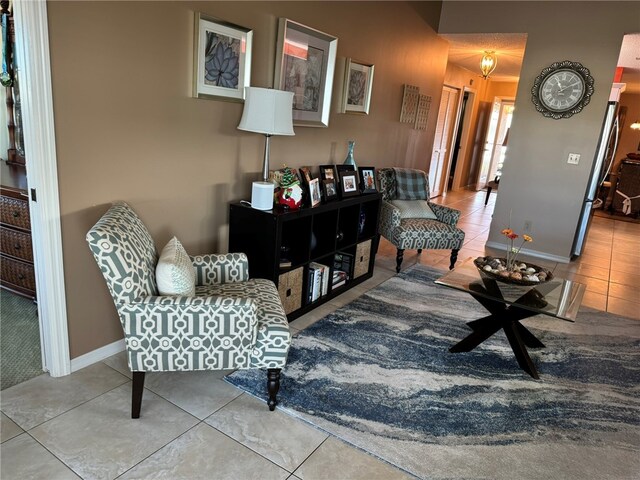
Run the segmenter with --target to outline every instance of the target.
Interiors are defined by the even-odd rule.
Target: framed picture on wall
[[[240,102],[244,101],[244,88],[250,85],[252,38],[253,34],[252,30],[201,14],[195,13],[194,44],[193,96],[199,98],[213,98]]]
[[[348,113],[353,113],[368,114],[370,106],[374,68],[374,65],[361,63],[354,61],[350,58],[347,58],[345,68],[345,77],[343,90],[342,107],[343,112]]]
[[[285,18],[281,18],[279,24],[274,81],[275,88],[294,93],[293,108],[293,125],[298,126],[305,126],[328,127],[331,98],[337,48],[337,38],[327,34]]]
[[[342,197],[347,197],[357,195],[359,194],[357,176],[357,172],[353,170],[348,170],[340,172],[340,189]]]

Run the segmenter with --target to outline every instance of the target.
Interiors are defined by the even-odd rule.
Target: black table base
[[[448,350],[452,353],[469,352],[502,329],[505,333],[520,367],[535,379],[539,379],[538,372],[529,355],[526,347],[533,348],[545,348],[545,345],[520,323],[521,320],[537,315],[539,312],[521,308],[515,305],[508,305],[498,300],[494,300],[469,292],[472,296],[492,314],[488,316],[466,323],[474,331]],[[529,296],[531,301],[541,302],[540,293],[532,289],[519,300],[525,302]],[[473,285],[478,292],[486,292],[493,289],[488,280],[485,284],[488,288],[484,288],[480,285]],[[495,295],[495,291],[490,292]]]

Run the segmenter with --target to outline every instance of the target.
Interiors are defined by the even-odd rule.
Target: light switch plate
[[[580,158],[581,155],[576,153],[570,153],[568,157],[568,162],[566,163],[572,164],[576,164],[576,166],[579,162]]]

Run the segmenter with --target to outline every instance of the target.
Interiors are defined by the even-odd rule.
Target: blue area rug
[[[469,353],[450,354],[447,349],[471,332],[465,322],[485,316],[486,312],[470,295],[433,284],[441,272],[417,265],[394,277],[296,335],[282,377],[278,407],[418,477],[428,479],[640,479],[640,322],[583,308],[575,324],[541,315],[522,321],[548,348],[529,351],[542,377],[536,381],[520,369],[502,331]],[[226,378],[229,382],[266,401],[262,371],[237,371]]]

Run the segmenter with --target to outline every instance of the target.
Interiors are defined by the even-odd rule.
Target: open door
[[[433,148],[429,172],[430,194],[432,198],[441,195],[444,190],[449,157],[458,106],[459,90],[444,85],[439,109]]]
[[[514,98],[509,98],[495,97],[493,105],[483,149],[482,160],[476,185],[477,191],[485,188],[488,182],[494,179],[496,175],[502,171],[508,142],[508,132],[511,122],[514,109]]]

